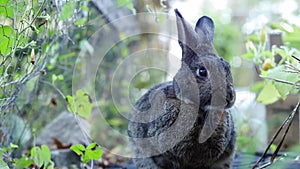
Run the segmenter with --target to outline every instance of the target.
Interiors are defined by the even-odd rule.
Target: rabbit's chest
[[[232,129],[233,129],[229,123],[231,123],[230,117],[226,115],[222,121],[218,125],[214,133],[212,133],[211,137],[204,142],[199,144],[199,134],[201,131],[201,127],[196,125],[184,139],[180,142],[171,150],[167,154],[173,158],[176,156],[176,160],[181,164],[185,164],[188,160],[188,165],[196,166],[201,165],[210,165],[214,163],[223,153],[229,142],[231,135]]]

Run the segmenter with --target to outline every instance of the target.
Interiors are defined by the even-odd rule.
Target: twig
[[[285,120],[283,123],[276,132],[271,140],[271,141],[268,145],[263,154],[257,162],[253,165],[252,169],[256,169],[257,168],[259,169],[264,168],[272,164],[277,156],[278,152],[279,151],[286,136],[294,118],[296,113],[299,109],[300,105],[300,101],[299,100],[296,106],[292,112],[290,114]],[[281,139],[279,144],[271,157],[270,162],[267,163],[261,166],[259,166],[259,165],[264,158],[265,160],[265,157],[271,146],[274,142],[277,137],[283,128],[283,127],[287,125],[288,123],[288,126],[285,131],[284,134]]]
[[[68,105],[66,98],[66,97],[58,87],[54,84],[47,81],[42,80],[38,80],[41,82],[45,84],[48,84],[49,85],[57,91],[61,96],[61,98],[62,96],[64,100]]]
[[[287,84],[292,85],[298,87],[300,87],[300,84],[290,82],[285,80],[273,78],[269,77],[261,76],[260,77],[267,79],[273,80],[273,81]]]
[[[296,71],[294,72],[300,73],[300,69],[286,61],[285,64],[286,67],[290,69]]]
[[[293,55],[291,56],[298,61],[299,63],[300,61],[300,59],[297,57]]]

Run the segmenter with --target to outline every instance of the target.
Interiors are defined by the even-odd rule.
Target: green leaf
[[[29,157],[25,157],[25,156],[21,158],[16,160],[15,163],[15,165],[16,169],[21,169],[28,168],[33,162],[33,160],[28,158]],[[0,168],[2,168],[1,165]]]
[[[48,169],[50,169],[54,168],[54,164],[51,160],[51,153],[48,147],[49,146],[43,145],[42,144],[41,148],[36,146],[31,149],[30,154],[32,158],[34,163],[39,167],[44,166]]]
[[[44,163],[48,163],[51,162],[51,153],[49,148],[47,147],[49,146],[43,145],[41,147],[40,155],[41,159]]]
[[[249,53],[243,54],[242,57],[246,59],[253,59],[255,55],[253,54],[255,53],[250,52]]]
[[[74,4],[73,0],[71,0],[67,2],[63,7],[60,18],[63,22],[64,21],[73,16],[75,9],[75,2]]]
[[[13,45],[15,41],[15,33],[14,29],[10,26],[5,25],[0,27],[0,54],[5,55],[5,56],[9,54],[11,51],[13,47]]]
[[[40,148],[36,146],[34,147],[32,147],[30,152],[31,158],[32,156],[33,161],[36,165],[40,167],[42,164],[42,163],[39,157]]]
[[[129,9],[134,13],[135,13],[134,4],[133,6],[132,0],[118,0],[117,2],[117,6],[120,7],[125,6]]]
[[[274,57],[273,56],[272,52],[268,51],[263,51],[262,53],[263,55],[268,57],[270,58]]]
[[[77,91],[75,97],[69,96],[66,97],[68,104],[68,110],[73,113],[75,113],[82,117],[87,118],[90,116],[93,106],[92,102],[91,101],[90,97],[87,93],[80,89],[80,90]]]
[[[87,149],[95,149],[98,145],[96,143],[92,143],[88,145]]]
[[[52,83],[55,83],[57,79],[57,75],[56,74],[52,74]]]
[[[14,149],[18,148],[18,145],[11,143],[10,142],[10,147],[12,148],[16,148]]]
[[[85,163],[89,162],[91,160],[99,160],[102,156],[102,148],[95,143],[91,143],[91,144],[86,147],[88,148],[85,148],[82,144],[78,144],[71,146],[70,150],[71,149],[72,150],[78,155],[82,156],[82,162]]]
[[[66,99],[68,103],[68,106],[67,107],[69,112],[75,113],[75,109],[74,100],[72,96],[68,95],[67,97],[66,95]]]
[[[297,82],[299,78],[298,74],[293,73],[289,73],[285,71],[285,67],[284,65],[280,65],[276,67],[267,71],[268,72],[264,72],[263,77],[267,77],[269,78],[281,80],[286,81],[292,83],[293,83]],[[277,90],[279,93],[281,98],[284,99],[285,99],[288,94],[294,89],[293,85],[283,83],[279,82],[274,82],[274,85]]]
[[[127,5],[129,3],[131,3],[131,0],[118,0],[117,2],[117,6],[120,7]]]
[[[60,81],[64,80],[64,76],[62,75],[58,75],[57,78],[58,81]]]
[[[278,100],[280,98],[280,94],[278,92],[276,88],[273,84],[272,81],[268,81],[266,85],[263,88],[259,94],[257,98],[258,101],[264,104],[271,104]]]
[[[82,161],[85,163],[89,162],[91,160],[99,160],[102,156],[102,149],[99,147],[98,147],[94,150],[90,149],[86,149],[86,151],[83,157]]]
[[[83,157],[83,162],[86,163],[90,161],[91,160],[99,160],[101,158],[102,154],[102,149],[99,149],[99,148],[95,150],[89,150],[87,149],[84,156]]]
[[[122,119],[118,118],[111,118],[113,119],[108,119],[108,123],[113,126],[119,126],[125,123],[124,122]]]
[[[87,21],[87,19],[85,18],[81,19],[80,19],[75,22],[75,25],[80,26],[85,25],[85,24]]]
[[[78,90],[76,93],[76,98],[75,102],[76,108],[76,113],[82,117],[87,118],[89,117],[92,110],[93,105],[90,100],[90,96],[85,92],[82,90]]]
[[[3,17],[8,17],[13,18],[14,16],[14,7],[12,3],[12,0],[0,0],[0,15],[5,16]]]
[[[80,10],[81,9],[84,11],[89,11],[89,7],[84,5],[80,6]]]
[[[250,88],[251,93],[252,92],[256,92],[262,90],[262,89],[264,86],[264,82],[258,82]]]
[[[62,61],[62,60],[70,58],[76,56],[76,53],[74,52],[69,52],[71,53],[64,54],[59,56],[58,60]]]
[[[52,74],[52,83],[55,83],[56,81],[60,81],[64,80],[64,76],[62,75],[60,75]]]
[[[80,156],[83,155],[84,151],[85,151],[85,147],[81,144],[75,144],[77,145],[73,145],[69,148],[72,150],[78,155]]]
[[[286,58],[286,51],[283,49],[279,48],[275,48],[275,53],[280,55],[281,57]]]

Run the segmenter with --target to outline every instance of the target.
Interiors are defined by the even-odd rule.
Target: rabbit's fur
[[[220,57],[214,54],[212,43],[214,34],[214,23],[210,18],[205,16],[199,19],[194,29],[186,22],[178,10],[175,10],[176,15],[179,43],[182,49],[182,62],[181,67],[172,81],[160,84],[153,87],[137,101],[135,108],[129,115],[129,119],[128,130],[130,145],[133,155],[133,160],[137,167],[143,169],[224,169],[231,168],[234,154],[236,138],[232,116],[228,109],[234,104],[235,98],[235,93],[229,64]]]

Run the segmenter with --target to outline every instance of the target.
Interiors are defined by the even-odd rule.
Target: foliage
[[[87,118],[89,117],[92,110],[93,105],[90,97],[87,93],[82,90],[78,90],[75,96],[70,96],[70,95],[66,97],[68,104],[68,110],[73,113],[77,114],[82,117]]]
[[[258,82],[249,89],[253,92],[256,92],[256,100],[261,103],[266,105],[271,104],[281,99],[285,99],[290,94],[295,94],[299,92],[299,86],[298,84],[300,72],[297,70],[300,68],[299,61],[296,59],[300,57],[300,50],[299,52],[300,45],[299,41],[292,37],[298,37],[300,28],[284,21],[279,23],[265,25],[260,31],[248,36],[245,43],[246,45],[247,53],[243,54],[243,58],[253,61],[255,65],[256,70],[261,78]],[[239,132],[237,140],[238,146],[238,150],[244,152],[252,153],[256,152],[258,147],[260,144],[254,133],[250,131],[250,126],[246,124],[251,121],[246,120],[239,128],[238,131]],[[283,42],[283,46],[270,46],[270,34],[282,35]],[[271,151],[277,148],[274,144],[271,147]],[[257,122],[257,124],[261,124],[263,122]]]
[[[34,146],[36,147],[31,148],[30,152],[30,156],[32,157],[34,163],[39,167],[45,166],[43,167],[45,168],[50,168],[48,169],[54,168],[54,164],[51,160],[51,154],[49,148],[45,145],[43,145],[40,147]]]
[[[242,34],[237,24],[232,22],[226,23],[222,22],[221,18],[217,16],[214,20],[216,25],[215,30],[216,34],[215,32],[214,46],[216,50],[217,53],[222,57],[229,61],[235,56],[239,54],[241,51],[241,42],[240,38]]]
[[[77,144],[70,147],[70,149],[74,151],[77,155],[81,156],[81,159],[83,163],[87,163],[91,160],[99,160],[101,158],[102,154],[102,148],[98,145],[96,143],[92,143],[86,147],[85,146],[81,144]]]
[[[51,155],[48,147],[44,145],[40,147],[34,146],[27,155],[22,155],[25,148],[33,145],[29,141],[32,136],[31,129],[36,128],[40,130],[54,117],[59,113],[66,109],[67,103],[64,96],[71,93],[73,67],[76,60],[77,56],[81,49],[78,44],[87,37],[88,29],[82,29],[88,21],[89,17],[88,13],[93,11],[89,9],[89,0],[84,1],[80,0],[59,1],[37,0],[22,0],[18,1],[6,0],[1,0],[0,3],[0,125],[0,141],[1,153],[0,168],[7,167],[11,168],[10,163],[13,163],[16,168],[25,168],[33,164],[39,167],[50,168],[54,168],[54,164],[50,159]],[[81,103],[85,101],[86,97],[83,93],[77,92],[80,99],[75,100]],[[80,115],[86,116],[88,115],[81,112],[92,108],[90,103],[83,109],[79,108]],[[13,143],[18,144],[18,148],[14,147]],[[30,139],[24,139],[25,135]],[[1,156],[5,153],[5,158]],[[10,119],[16,119],[14,122]]]
[[[132,0],[117,0],[117,6],[120,7],[125,6],[129,9],[134,13],[136,12],[136,11],[133,4]]]
[[[12,162],[15,168],[18,169],[22,169],[27,168],[30,166],[35,166],[41,168],[50,169],[54,169],[54,163],[51,159],[51,153],[48,147],[49,146],[44,145],[40,146],[36,146],[32,147],[30,151],[26,154],[22,155],[22,157],[15,159],[13,159],[10,161],[7,162]],[[17,145],[11,144],[12,145],[8,148],[1,148],[0,151],[0,168],[8,168],[8,166],[4,160],[3,159],[3,158],[4,153],[6,156],[10,155],[13,151],[13,149],[17,149],[18,147]]]
[[[259,70],[260,76],[264,80],[259,82],[250,89],[253,91],[258,92],[257,99],[260,102],[264,104],[270,104],[275,102],[280,99],[284,99],[290,94],[297,93],[298,89],[299,73],[295,69],[299,68],[299,61],[291,57],[293,56],[300,57],[300,51],[294,47],[300,47],[300,44],[298,40],[293,40],[292,36],[293,37],[299,36],[300,28],[298,28],[293,25],[289,25],[293,31],[287,30],[282,27],[277,26],[281,24],[273,24],[266,28],[266,27],[261,30],[259,34],[254,35],[250,35],[247,39],[246,46],[248,53],[243,55],[244,58],[253,60]],[[272,46],[270,51],[267,44],[269,43],[267,40],[268,34],[267,30],[272,31],[272,29],[280,29],[283,36],[284,46]],[[282,23],[283,24],[287,25],[287,23]]]

